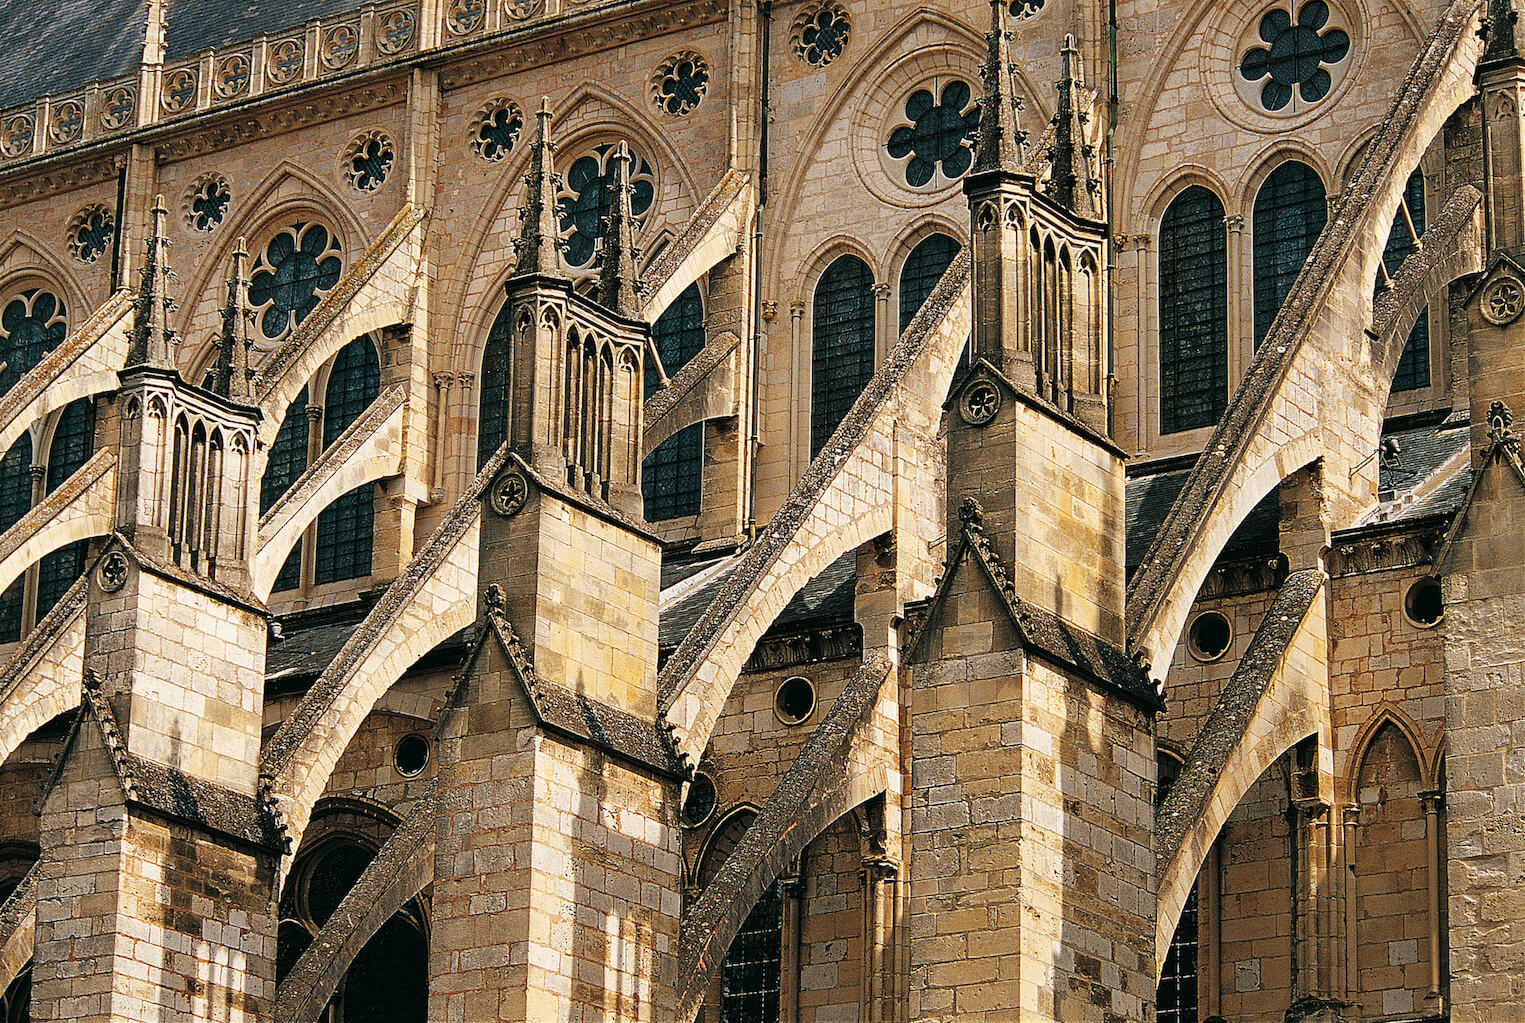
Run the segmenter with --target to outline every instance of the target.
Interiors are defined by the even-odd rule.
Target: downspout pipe
[[[747,510],[745,533],[749,544],[757,535],[756,502],[757,458],[760,447],[760,341],[762,330],[763,225],[768,193],[768,172],[770,93],[771,0],[761,0],[758,5],[760,20],[760,56],[758,190],[752,242],[752,264],[753,282],[751,355],[750,359],[751,393],[748,416],[750,423]]]

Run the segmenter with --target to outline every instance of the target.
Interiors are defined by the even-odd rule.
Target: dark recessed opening
[[[813,685],[807,678],[795,676],[785,680],[778,688],[775,700],[776,715],[785,723],[791,725],[802,723],[811,716],[815,708],[816,695]]]
[[[1412,584],[1405,597],[1404,609],[1407,616],[1414,623],[1422,627],[1430,627],[1435,625],[1441,620],[1444,609],[1441,584],[1433,578],[1423,578]]]
[[[1189,635],[1189,646],[1194,656],[1201,660],[1209,661],[1219,659],[1228,649],[1232,639],[1232,628],[1228,619],[1217,611],[1207,611],[1198,616],[1193,623]]]
[[[690,785],[682,807],[683,824],[688,827],[698,827],[707,821],[713,812],[716,804],[716,791],[712,778],[701,773],[696,775]]]
[[[426,737],[417,733],[412,733],[399,740],[394,750],[394,762],[399,773],[405,776],[413,776],[419,774],[429,762],[429,743]]]

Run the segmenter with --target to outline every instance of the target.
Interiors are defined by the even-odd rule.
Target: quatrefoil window
[[[339,240],[320,224],[298,223],[279,231],[265,247],[250,278],[249,301],[258,312],[261,331],[271,341],[283,339],[316,307],[324,295],[338,283],[342,269]]]
[[[885,150],[893,160],[906,160],[904,171],[907,184],[914,188],[950,182],[962,176],[971,166],[973,135],[979,124],[979,109],[968,83],[956,78],[943,85],[937,97],[930,88],[916,89],[905,102],[904,115],[909,124],[903,124],[891,131]]]
[[[1259,21],[1258,36],[1267,46],[1253,46],[1242,57],[1238,73],[1247,83],[1260,84],[1260,102],[1268,112],[1282,112],[1296,99],[1311,105],[1328,95],[1334,82],[1329,68],[1341,63],[1351,51],[1350,37],[1344,30],[1329,26],[1331,10],[1325,0],[1310,0],[1298,10],[1295,23],[1289,10],[1278,7],[1267,11]]]
[[[577,158],[566,171],[564,188],[558,196],[557,209],[560,227],[566,239],[566,257],[569,267],[586,268],[593,262],[613,197],[614,143],[606,143]],[[654,202],[656,178],[652,167],[645,158],[634,154],[630,174],[632,212],[638,227]]]

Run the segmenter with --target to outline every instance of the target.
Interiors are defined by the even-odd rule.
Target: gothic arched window
[[[704,444],[704,425],[700,423],[691,425],[668,438],[645,458],[642,467],[642,485],[645,519],[655,521],[697,514],[700,508]],[[663,313],[653,326],[653,341],[665,372],[671,377],[704,348],[706,338],[702,300],[698,285],[689,286]],[[648,360],[645,384],[647,397],[654,391],[658,383],[654,369]]]
[[[371,573],[374,526],[373,484],[365,484],[341,497],[318,516],[313,581],[320,584],[367,576]],[[365,411],[378,395],[380,383],[380,363],[378,353],[368,336],[362,336],[349,343],[336,357],[329,376],[324,403],[323,447],[327,448]]]
[[[353,960],[331,1003],[320,1018],[335,1023],[420,1023],[427,1017],[428,951],[420,907],[411,902],[380,927]],[[279,906],[281,919],[277,934],[276,981],[282,981],[375,857],[373,850],[347,838],[327,842],[297,860]]]
[[[305,386],[288,408],[268,455],[265,472],[261,480],[260,510],[261,516],[269,509],[303,472],[307,463],[308,425],[306,410],[309,399]],[[301,545],[300,540],[292,549],[276,578],[273,593],[293,589],[300,585]]]
[[[507,408],[511,397],[508,392],[510,378],[512,353],[509,303],[505,302],[495,318],[485,343],[478,380],[479,390],[477,466],[479,470],[507,439]]]
[[[0,393],[7,391],[16,381],[63,341],[67,333],[67,319],[63,302],[50,291],[32,288],[13,295],[0,309],[0,359],[6,366],[0,373]]]
[[[1196,1023],[1198,1010],[1198,955],[1199,941],[1196,886],[1192,887],[1186,899],[1162,969],[1156,996],[1157,1023]],[[1180,771],[1181,762],[1162,750],[1157,761],[1156,811],[1163,804]]]
[[[25,432],[11,447],[0,461],[0,533],[8,529],[23,517],[31,506],[32,486],[30,469],[33,460],[31,436]],[[0,594],[0,643],[19,641],[21,634],[25,577],[21,576]]]
[[[864,261],[853,255],[844,255],[835,260],[821,277],[815,289],[812,311],[812,355],[811,458],[820,451],[874,374],[875,313],[872,271]]]
[[[782,900],[780,884],[775,881],[752,908],[726,953],[720,979],[720,1023],[771,1023],[778,1020],[782,951]],[[737,810],[723,821],[710,840],[698,873],[701,888],[709,885],[757,816],[751,810]]]
[[[1403,196],[1403,206],[1397,209],[1383,255],[1384,265],[1389,275],[1395,274],[1402,263],[1414,250],[1413,237],[1424,235],[1426,214],[1423,175],[1417,168],[1408,179]],[[1391,387],[1394,392],[1423,388],[1430,384],[1430,357],[1428,310],[1426,306],[1419,314],[1405,343]],[[1404,220],[1405,208],[1413,227],[1413,236]]]
[[[945,234],[935,233],[926,237],[911,250],[901,271],[899,287],[899,332],[903,333],[960,250],[962,245],[955,239]]]
[[[1253,217],[1254,338],[1257,346],[1263,340],[1327,219],[1326,193],[1320,178],[1313,169],[1300,162],[1291,161],[1281,165],[1266,179],[1256,196]]]
[[[1161,220],[1159,232],[1159,321],[1160,433],[1167,434],[1216,424],[1227,404],[1227,332],[1226,237],[1222,202],[1209,189],[1191,185],[1172,201]]]

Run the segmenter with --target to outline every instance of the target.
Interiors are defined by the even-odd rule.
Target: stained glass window
[[[899,332],[903,333],[962,247],[958,241],[946,235],[938,233],[930,235],[917,244],[909,254],[901,273],[899,288]]]
[[[1411,390],[1426,387],[1430,384],[1430,356],[1428,310],[1427,306],[1419,314],[1406,341],[1392,384],[1393,392]],[[1413,242],[1404,219],[1404,211],[1401,207],[1397,212],[1382,257],[1388,274],[1395,274],[1402,263],[1413,252]],[[1424,181],[1421,171],[1415,170],[1408,179],[1404,192],[1403,201],[1416,234],[1422,236],[1425,229],[1425,208]]]
[[[906,160],[904,172],[908,186],[918,188],[928,185],[940,174],[938,182],[955,180],[964,174],[972,164],[972,138],[979,125],[979,108],[967,83],[956,79],[945,84],[936,98],[929,88],[916,89],[906,100],[903,114],[909,123],[896,127],[886,141],[886,151],[893,160]]]
[[[1198,1023],[1198,929],[1196,892],[1194,887],[1188,895],[1170,945],[1157,990],[1156,1005],[1157,1023]]]
[[[81,398],[68,405],[61,414],[54,430],[48,457],[45,492],[51,493],[87,461],[93,450],[94,428],[94,404],[90,398]]]
[[[39,622],[58,602],[84,571],[88,545],[88,541],[76,541],[48,554],[41,559],[38,572],[36,618]]]
[[[67,321],[63,302],[50,292],[34,288],[25,290],[9,299],[0,310],[0,358],[6,365],[0,376],[0,394],[7,390],[49,352],[64,340],[67,332]]]
[[[872,273],[865,262],[853,255],[842,256],[831,264],[818,282],[813,299],[812,351],[811,458],[818,454],[873,375],[875,314]]]
[[[1254,335],[1256,346],[1263,340],[1327,219],[1326,194],[1318,174],[1305,164],[1293,161],[1282,164],[1272,173],[1261,187],[1254,204],[1253,219]]]
[[[505,302],[492,324],[485,344],[479,378],[479,391],[477,465],[479,470],[507,439],[510,373],[512,352],[509,303]]]
[[[642,465],[642,484],[645,518],[654,521],[698,514],[701,502],[704,438],[704,424],[695,424],[670,437],[647,456]],[[706,340],[702,299],[697,285],[690,285],[665,311],[653,326],[653,340],[667,375],[675,374],[703,349]],[[654,370],[648,363],[644,387],[648,396],[659,383]]]
[[[1159,232],[1159,304],[1160,430],[1162,435],[1216,424],[1227,404],[1227,320],[1226,241],[1223,206],[1215,194],[1203,187],[1191,186],[1173,200],[1162,219]]]
[[[373,485],[366,484],[342,496],[318,516],[313,580],[318,584],[368,576],[371,570],[374,527]],[[380,377],[379,356],[369,338],[363,336],[348,344],[335,358],[325,394],[324,445],[329,446],[374,401],[379,391]]]
[[[282,340],[318,305],[324,295],[338,283],[342,270],[339,239],[319,224],[299,223],[282,230],[273,237],[260,255],[250,279],[249,302],[259,313],[260,332],[269,340]]]
[[[566,239],[566,259],[569,266],[576,268],[588,267],[593,263],[613,198],[614,144],[604,144],[574,160],[566,172],[564,190],[558,195],[557,210],[560,227]],[[645,158],[633,153],[630,171],[631,211],[639,226],[654,200],[656,180],[652,167]]]
[[[23,517],[30,508],[32,488],[30,469],[33,459],[30,434],[23,434],[11,447],[0,461],[0,532],[8,529]]]
[[[748,915],[725,957],[722,974],[722,1023],[774,1023],[778,1020],[780,980],[782,913],[780,886],[776,881],[763,895]]]
[[[268,456],[265,472],[261,480],[260,509],[262,516],[303,472],[307,463],[308,422],[305,411],[308,403],[308,393],[305,386],[288,408]],[[293,589],[300,585],[301,542],[297,542],[278,575],[273,588],[275,592]]]

